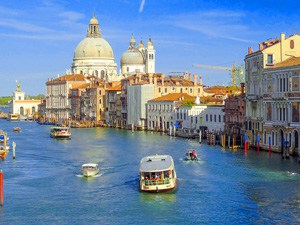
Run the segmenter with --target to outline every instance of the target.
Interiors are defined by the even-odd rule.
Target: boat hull
[[[82,170],[83,176],[88,177],[94,176],[98,174],[99,173],[99,169],[91,170],[84,169]]]
[[[140,182],[139,189],[139,190],[143,192],[156,193],[165,192],[174,191],[177,187],[177,179],[173,182],[168,183],[170,184],[160,185],[146,185],[142,182]]]

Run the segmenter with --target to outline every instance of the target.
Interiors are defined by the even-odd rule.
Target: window
[[[214,115],[214,122],[216,122],[216,115]]]
[[[219,115],[219,122],[221,122],[221,115]]]
[[[272,54],[268,54],[267,57],[267,65],[272,65],[273,63],[273,55]]]
[[[210,122],[212,122],[212,115],[210,115]]]
[[[165,88],[165,93],[167,93],[167,88]]]
[[[208,114],[206,114],[206,121],[208,121]]]
[[[293,49],[294,49],[294,40],[291,40],[290,43],[290,48]]]
[[[161,92],[161,88],[159,88],[158,90],[159,94]]]
[[[299,102],[292,102],[292,122],[299,122]]]

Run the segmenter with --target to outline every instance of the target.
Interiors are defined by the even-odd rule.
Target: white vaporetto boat
[[[177,188],[177,178],[174,164],[172,156],[166,155],[151,155],[153,156],[148,156],[141,159],[140,166],[140,178],[139,187],[141,191],[150,192],[161,192],[171,190]]]
[[[100,170],[98,164],[94,163],[86,163],[88,164],[83,164],[82,167],[82,171],[83,175],[87,177],[94,176],[98,174]]]
[[[52,127],[50,132],[50,136],[53,138],[70,138],[71,134],[70,129],[69,127]]]

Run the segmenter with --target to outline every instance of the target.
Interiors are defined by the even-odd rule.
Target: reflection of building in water
[[[17,89],[13,92],[13,98],[9,103],[9,114],[14,114],[26,116],[33,116],[37,113],[38,109],[38,105],[42,103],[42,101],[40,100],[26,100],[25,97],[25,92],[22,91],[20,87],[20,86],[19,82],[17,85]]]

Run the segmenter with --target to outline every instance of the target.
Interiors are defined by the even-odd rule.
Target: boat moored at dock
[[[174,162],[172,157],[168,155],[151,155],[153,156],[148,156],[141,159],[140,166],[140,178],[139,187],[141,191],[150,192],[159,192],[168,191],[177,188],[177,177],[175,169]]]
[[[70,138],[71,136],[71,132],[69,127],[52,127],[50,132],[50,136],[53,138]]]
[[[0,147],[0,158],[4,160],[6,156],[9,151],[8,140],[7,133],[2,130],[0,130],[0,140],[1,140],[0,144],[1,142]]]

